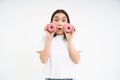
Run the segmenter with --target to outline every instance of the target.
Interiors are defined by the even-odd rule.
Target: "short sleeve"
[[[83,51],[82,48],[81,43],[78,36],[75,35],[72,40],[74,46],[76,50],[82,52]]]
[[[47,39],[45,34],[41,34],[41,35],[37,42],[37,51],[39,51],[43,50],[44,47]]]

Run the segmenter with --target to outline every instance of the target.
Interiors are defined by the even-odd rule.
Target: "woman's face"
[[[69,23],[67,21],[67,17],[62,13],[59,13],[55,14],[55,16],[53,18],[52,24],[53,22],[56,26],[56,34],[58,35],[62,35],[64,32],[63,28],[65,24]]]

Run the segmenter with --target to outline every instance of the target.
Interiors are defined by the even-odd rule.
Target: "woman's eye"
[[[56,22],[58,22],[58,19],[55,19]]]
[[[66,20],[61,20],[64,22],[66,22]]]

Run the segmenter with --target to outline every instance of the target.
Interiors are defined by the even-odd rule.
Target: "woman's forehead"
[[[54,15],[54,18],[67,18],[66,15],[65,15],[62,13],[58,13]]]

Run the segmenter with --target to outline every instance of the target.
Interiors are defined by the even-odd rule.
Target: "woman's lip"
[[[58,28],[58,30],[62,30],[62,28]]]

